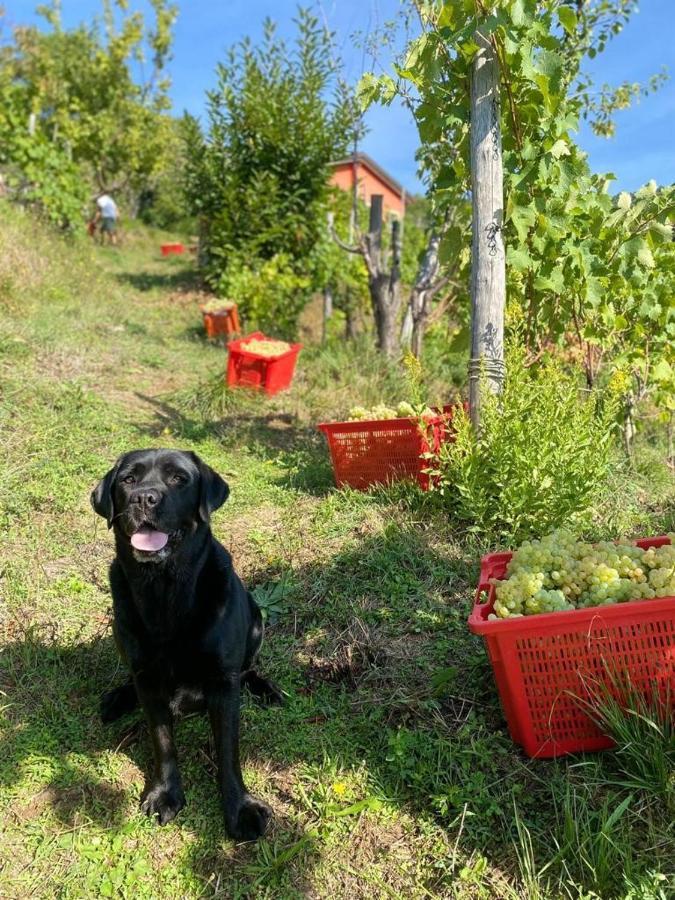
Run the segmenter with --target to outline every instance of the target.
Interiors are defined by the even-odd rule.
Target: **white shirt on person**
[[[113,199],[108,194],[103,194],[98,198],[96,202],[102,216],[102,217],[116,219],[118,214],[118,209]]]

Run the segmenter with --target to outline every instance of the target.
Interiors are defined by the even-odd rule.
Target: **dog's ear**
[[[91,504],[96,513],[105,518],[109,529],[111,529],[115,513],[114,509],[113,488],[123,457],[122,455],[118,459],[112,469],[110,469],[92,492],[90,496]]]
[[[200,519],[205,522],[209,521],[211,513],[221,507],[229,495],[229,486],[217,472],[201,460],[198,455],[190,451],[192,457],[199,471],[200,479],[199,514]]]

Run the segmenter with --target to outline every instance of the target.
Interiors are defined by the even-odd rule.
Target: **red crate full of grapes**
[[[532,757],[553,757],[575,752],[607,749],[614,744],[589,716],[587,704],[597,693],[598,685],[621,700],[618,691],[621,684],[650,698],[654,695],[672,711],[672,702],[675,697],[675,596],[662,597],[503,619],[491,619],[496,597],[492,579],[503,580],[512,554],[504,551],[483,557],[474,607],[468,621],[470,631],[483,636],[511,736]],[[669,537],[661,536],[635,541],[636,545],[644,549],[670,544]]]
[[[231,341],[228,345],[228,364],[226,377],[228,386],[243,386],[260,390],[270,395],[289,388],[293,379],[297,358],[302,347],[301,343],[287,344],[288,349],[278,354],[271,356],[249,350],[246,346],[266,343],[273,344],[282,343],[259,332],[255,332],[245,337]]]
[[[318,427],[326,436],[337,487],[347,485],[355,489],[364,490],[375,484],[385,484],[404,479],[415,480],[423,490],[428,490],[431,483],[430,470],[432,463],[428,456],[437,454],[443,440],[451,439],[450,423],[453,407],[448,405],[423,421],[416,417],[322,423]]]

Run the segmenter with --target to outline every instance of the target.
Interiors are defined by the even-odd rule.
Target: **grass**
[[[477,572],[477,550],[405,486],[366,494],[334,490],[322,440],[314,426],[354,405],[396,400],[404,389],[400,373],[361,343],[355,350],[337,338],[323,347],[307,342],[292,391],[271,399],[222,389],[223,349],[202,339],[197,307],[199,292],[189,258],[159,258],[160,235],[132,232],[119,250],[65,244],[3,205],[0,238],[9,251],[0,262],[0,529],[0,635],[0,897],[245,898],[343,897],[348,898],[664,898],[671,895],[675,838],[669,804],[620,753],[553,761],[526,760],[508,737],[482,644],[465,629]],[[106,568],[112,553],[111,537],[89,506],[88,493],[119,451],[156,444],[193,448],[226,476],[232,497],[214,519],[214,528],[264,607],[269,623],[262,664],[289,696],[282,711],[243,706],[242,753],[247,781],[276,811],[270,835],[257,845],[235,846],[225,838],[213,782],[214,762],[206,721],[197,717],[179,722],[177,738],[188,804],[174,824],[161,830],[137,811],[150,753],[143,724],[134,716],[105,728],[96,717],[99,693],[122,678],[112,641]],[[632,471],[624,475],[642,519],[616,516],[624,525],[658,530],[667,522],[670,487],[650,495],[648,481]],[[430,365],[429,395],[442,397],[444,375],[456,362],[437,354]]]

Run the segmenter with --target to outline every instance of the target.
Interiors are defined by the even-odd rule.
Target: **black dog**
[[[144,791],[141,808],[164,824],[172,820],[185,804],[172,732],[174,713],[208,710],[215,743],[226,830],[236,840],[255,840],[264,833],[272,813],[270,807],[250,796],[243,783],[239,759],[239,722],[240,688],[242,682],[264,702],[282,702],[280,691],[252,669],[264,635],[260,610],[235,573],[229,553],[213,538],[209,524],[210,514],[224,503],[230,491],[224,480],[193,453],[160,449],[134,451],[121,456],[91,494],[92,506],[114,529],[117,554],[110,568],[115,640],[133,680],[103,695],[101,716],[107,723],[141,705],[150,728],[156,768]]]

